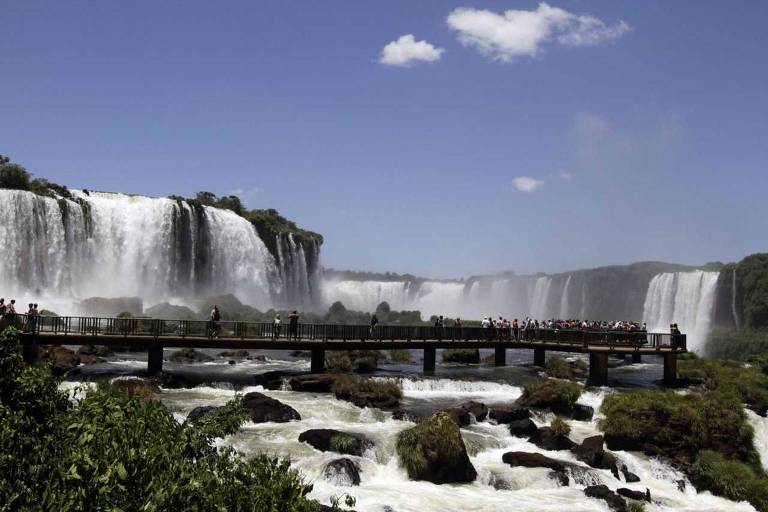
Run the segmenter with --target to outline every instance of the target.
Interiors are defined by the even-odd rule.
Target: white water
[[[286,296],[302,305],[308,301],[310,278],[303,249],[291,238],[280,269],[253,226],[245,219],[228,210],[206,207],[198,214],[189,204],[165,198],[152,198],[119,194],[73,191],[74,196],[87,206],[87,212],[75,201],[46,198],[22,191],[0,190],[0,239],[3,243],[3,256],[0,260],[0,289],[6,297],[14,296],[21,305],[29,300],[43,304],[47,309],[62,308],[61,312],[72,312],[76,303],[83,298],[140,296],[148,304],[166,301],[187,303],[207,295],[232,293],[245,303],[264,308],[271,306],[276,298]]]
[[[569,308],[569,300],[570,286],[572,275],[568,275],[561,297],[559,318],[564,319],[571,318]]]
[[[393,420],[390,414],[370,409],[361,409],[326,394],[302,393],[287,391],[265,391],[260,388],[245,388],[241,393],[258,390],[294,407],[302,415],[302,420],[288,423],[246,424],[242,431],[224,442],[247,454],[262,452],[291,457],[292,465],[315,485],[310,497],[328,505],[331,497],[347,493],[358,499],[355,509],[365,512],[382,512],[389,509],[401,512],[439,512],[454,510],[485,512],[508,511],[608,511],[604,502],[586,498],[582,492],[586,485],[603,483],[613,489],[625,487],[643,491],[649,487],[653,500],[646,510],[686,512],[720,511],[735,512],[755,510],[746,503],[734,503],[707,493],[699,493],[688,483],[681,493],[676,482],[686,478],[665,464],[637,453],[615,452],[619,459],[642,479],[636,485],[615,479],[609,471],[587,468],[566,451],[550,452],[509,434],[506,427],[487,421],[473,424],[462,430],[462,436],[478,475],[477,481],[468,484],[440,485],[409,480],[395,453],[396,436],[400,431],[413,425],[409,422]],[[365,434],[376,446],[361,457],[351,457],[361,466],[361,486],[352,487],[324,479],[323,470],[325,464],[341,456],[330,452],[320,452],[298,440],[299,433],[311,428],[329,428]],[[521,393],[519,387],[492,382],[470,382],[442,379],[405,378],[400,380],[404,390],[404,399],[414,404],[428,405],[473,399],[489,404],[510,403]],[[537,452],[581,466],[584,470],[573,474],[569,486],[561,487],[549,478],[547,469],[512,468],[502,462],[502,455],[509,451]],[[235,392],[228,389],[201,387],[184,390],[166,390],[160,396],[178,418],[182,418],[195,406],[225,403]],[[570,421],[573,440],[578,441],[597,433],[597,417],[591,422]],[[599,408],[606,390],[584,393],[580,402]],[[535,423],[542,425],[551,422],[551,413],[534,416]]]
[[[712,312],[719,273],[698,270],[687,272],[663,273],[655,276],[650,282],[645,301],[643,318],[651,332],[669,332],[670,324],[677,323],[681,331],[687,334],[687,341],[689,350],[702,350],[710,328]]]

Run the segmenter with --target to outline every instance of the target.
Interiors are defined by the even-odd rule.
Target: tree
[[[30,190],[30,173],[22,166],[17,164],[11,163],[9,157],[0,155],[0,188],[20,190]]]

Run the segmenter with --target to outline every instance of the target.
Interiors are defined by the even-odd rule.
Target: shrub
[[[605,416],[598,424],[604,432],[609,447],[631,450],[641,450],[653,455],[661,453],[685,465],[692,464],[700,450],[715,450],[730,458],[737,459],[759,468],[759,458],[753,446],[753,431],[748,422],[741,403],[733,395],[718,393],[680,395],[672,392],[652,390],[641,390],[607,396],[603,402],[601,409]]]
[[[23,190],[30,191],[30,173],[22,166],[17,164],[11,163],[9,158],[4,156],[0,155],[0,188]]]
[[[374,350],[359,350],[355,351],[338,351],[326,353],[326,368],[330,371],[344,373],[354,371],[363,373],[375,371],[378,366],[379,360],[382,356],[381,352]]]
[[[567,436],[571,433],[571,428],[569,424],[560,417],[555,417],[551,423],[550,426],[552,433],[558,436]]]
[[[354,394],[362,393],[371,394],[374,399],[378,401],[390,398],[398,399],[402,398],[402,391],[398,384],[389,380],[384,380],[364,378],[353,375],[343,375],[334,380],[331,390],[337,398],[344,399],[348,399]]]
[[[558,414],[570,414],[573,410],[576,402],[581,394],[582,389],[578,384],[562,380],[549,379],[545,381],[530,382],[524,385],[523,393],[517,401],[519,405],[530,407],[548,408]]]
[[[479,349],[444,349],[442,352],[442,358],[443,362],[452,363],[475,364],[479,364],[480,362]]]
[[[562,357],[555,356],[550,358],[546,361],[546,372],[551,377],[563,379],[569,379],[573,377],[572,369],[569,363]]]
[[[729,330],[716,329],[708,337],[704,351],[709,357],[742,361],[747,360],[750,356],[768,355],[768,328],[755,329]]]
[[[742,402],[747,404],[753,409],[763,414],[768,410],[768,376],[758,368],[747,368],[738,362],[706,359],[681,361],[678,366],[679,375],[684,378],[702,379],[706,388],[719,393],[733,394]]]
[[[738,461],[728,460],[718,453],[711,451],[702,451],[697,458],[692,470],[692,479],[698,489],[710,490],[714,494],[736,501],[748,501],[758,510],[762,512],[768,511],[768,478],[754,470],[750,466]]]
[[[389,352],[389,356],[392,361],[402,363],[406,363],[411,362],[412,358],[410,350],[400,349],[390,349]]]
[[[645,504],[641,502],[637,501],[628,501],[627,504],[626,511],[629,512],[645,512],[646,510]]]
[[[359,444],[359,441],[353,436],[342,433],[339,433],[332,436],[329,442],[330,449],[341,454],[355,454]]]

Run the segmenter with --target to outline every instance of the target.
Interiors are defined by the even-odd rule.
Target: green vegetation
[[[450,363],[475,364],[479,364],[480,362],[479,349],[444,349],[442,352],[442,358],[443,362]]]
[[[567,436],[571,433],[571,428],[569,424],[560,417],[556,416],[552,421],[550,425],[550,429],[552,430],[552,433],[558,436]]]
[[[765,328],[761,329],[745,329],[741,330],[717,329],[713,330],[708,337],[705,352],[709,356],[715,358],[737,360],[743,361],[755,355],[768,355],[768,329]]]
[[[768,479],[760,472],[741,462],[726,459],[719,453],[707,450],[700,453],[691,471],[692,481],[697,487],[707,489],[716,494],[735,501],[747,500],[759,511],[763,512],[768,511]]]
[[[626,507],[627,512],[644,512],[646,511],[646,507],[644,503],[637,501],[633,501],[631,500],[627,502],[627,509]]]
[[[178,423],[162,404],[106,386],[91,391],[77,404],[70,402],[65,392],[59,391],[58,382],[44,366],[25,366],[22,361],[16,331],[8,329],[0,337],[0,500],[5,510],[56,511],[106,510],[145,511],[180,510],[257,510],[306,512],[318,510],[319,504],[306,498],[311,489],[290,466],[288,461],[261,455],[250,459],[243,458],[230,448],[215,448],[212,440],[235,432],[245,416],[242,404],[235,400],[196,426]]]
[[[373,350],[357,350],[355,351],[332,351],[327,353],[325,361],[326,369],[332,372],[347,373],[353,371],[363,373],[373,372],[378,366],[379,361],[382,355],[379,351]]]
[[[571,364],[563,358],[558,356],[547,358],[546,365],[546,372],[551,377],[562,379],[571,379],[574,377],[574,373]],[[579,360],[578,361],[583,363],[583,361]]]
[[[411,362],[412,358],[411,351],[404,349],[392,349],[388,351],[390,360],[394,362],[403,363],[407,363]]]
[[[330,450],[343,454],[354,454],[358,453],[358,447],[360,443],[355,437],[344,433],[337,433],[331,437],[329,442]]]
[[[402,396],[402,391],[398,384],[392,381],[376,379],[364,378],[354,375],[342,375],[334,380],[331,390],[337,398],[344,399],[348,399],[353,395],[362,393],[371,395],[375,401],[383,401],[387,399],[395,399],[399,400]]]
[[[678,373],[681,378],[702,379],[705,387],[709,390],[734,396],[736,401],[748,404],[749,407],[763,415],[768,409],[768,374],[764,373],[759,367],[746,368],[743,364],[737,362],[706,359],[680,361],[678,365]]]
[[[742,319],[745,328],[768,328],[768,252],[747,256],[737,264],[736,270],[737,282],[737,303],[741,305]]]
[[[581,394],[582,389],[578,384],[562,380],[549,379],[545,381],[537,381],[526,383],[524,386],[523,393],[517,401],[519,405],[530,407],[549,408],[557,414],[570,414],[573,410],[576,403]]]
[[[33,179],[31,174],[23,166],[11,162],[9,157],[0,155],[0,188],[29,191],[43,196],[55,198],[59,197],[68,198],[72,198],[71,194],[66,187],[53,183],[41,178]]]

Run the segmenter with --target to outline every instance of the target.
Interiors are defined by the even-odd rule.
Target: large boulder
[[[489,408],[488,417],[492,420],[499,424],[508,424],[514,421],[518,421],[530,418],[530,410],[524,407],[513,405],[512,406],[506,405],[494,405]]]
[[[240,350],[231,350],[220,352],[217,356],[225,358],[246,359],[250,357],[249,351],[244,349]]]
[[[639,501],[644,501],[651,502],[651,496],[650,491],[647,487],[645,492],[633,490],[628,488],[618,488],[616,493],[626,498]]]
[[[414,427],[400,432],[397,439],[396,450],[398,455],[410,478],[414,480],[425,480],[436,484],[449,483],[470,482],[475,480],[477,473],[470,461],[458,426],[450,416],[443,412],[438,412]]]
[[[543,449],[555,451],[560,450],[567,450],[572,448],[577,445],[565,435],[557,434],[549,427],[541,427],[527,440],[530,442]]]
[[[596,435],[584,439],[582,443],[572,448],[572,451],[577,459],[593,467],[600,467],[605,451],[603,446],[604,440],[602,435]]]
[[[291,407],[277,400],[257,392],[249,392],[243,398],[243,403],[249,414],[249,419],[255,423],[272,422],[282,423],[302,419],[297,411]]]
[[[373,446],[373,442],[361,434],[344,432],[332,429],[310,429],[300,434],[298,438],[300,442],[305,442],[317,449],[324,452],[331,451],[343,454],[358,456],[362,456],[365,451]]]
[[[207,415],[217,411],[221,408],[217,406],[197,406],[187,415],[186,422],[192,424],[197,423],[200,419]]]
[[[327,464],[323,471],[323,476],[337,486],[358,486],[360,483],[360,467],[358,463],[348,458],[340,458],[332,461]]]
[[[208,362],[213,360],[213,358],[203,353],[191,348],[184,348],[174,352],[174,353],[170,355],[169,360],[176,363],[185,363]]]
[[[536,408],[548,409],[556,414],[569,417],[573,414],[576,401],[582,392],[582,388],[577,383],[562,380],[552,379],[540,382],[532,382],[524,385],[523,394],[517,399],[516,403],[521,406]]]
[[[594,408],[590,406],[585,405],[576,403],[573,407],[572,418],[578,421],[591,421],[594,415]]]
[[[526,467],[530,468],[537,467],[541,467],[551,469],[557,471],[564,471],[569,465],[562,461],[556,460],[539,453],[517,452],[508,452],[502,455],[503,462],[514,467]]]
[[[443,362],[448,363],[473,364],[480,364],[480,357],[478,349],[444,349],[442,352],[442,358]]]
[[[338,375],[332,374],[306,374],[292,377],[289,381],[290,386],[293,391],[327,393],[331,392],[334,383],[338,377]]]
[[[130,377],[126,377],[122,378],[116,378],[111,381],[112,386],[130,395],[136,395],[143,401],[159,400],[156,396],[160,391],[160,389],[154,381],[146,379]]]
[[[481,421],[485,420],[488,414],[488,408],[482,403],[474,401],[469,401],[461,404],[457,406],[465,410],[475,417],[476,421]]]
[[[114,351],[110,348],[102,345],[84,345],[78,348],[77,354],[80,356],[85,356],[108,357],[114,355]]]
[[[584,489],[584,493],[586,496],[603,500],[607,503],[610,509],[617,512],[626,512],[627,508],[626,500],[612,491],[605,485],[592,485],[594,486],[589,486]]]
[[[471,418],[470,414],[467,410],[460,407],[453,407],[442,411],[449,416],[459,427],[465,427],[471,425]]]
[[[114,298],[92,297],[80,301],[77,305],[78,312],[84,315],[90,316],[107,317],[116,317],[121,314],[125,313],[129,313],[133,316],[141,316],[143,313],[143,300],[139,297],[124,297]]]
[[[529,437],[537,432],[538,428],[534,422],[529,418],[519,420],[511,421],[508,426],[511,434],[516,437]]]
[[[79,365],[81,361],[79,356],[73,351],[61,346],[45,346],[41,348],[40,355],[42,359],[50,361],[52,364],[52,371],[54,375],[61,376]]]

